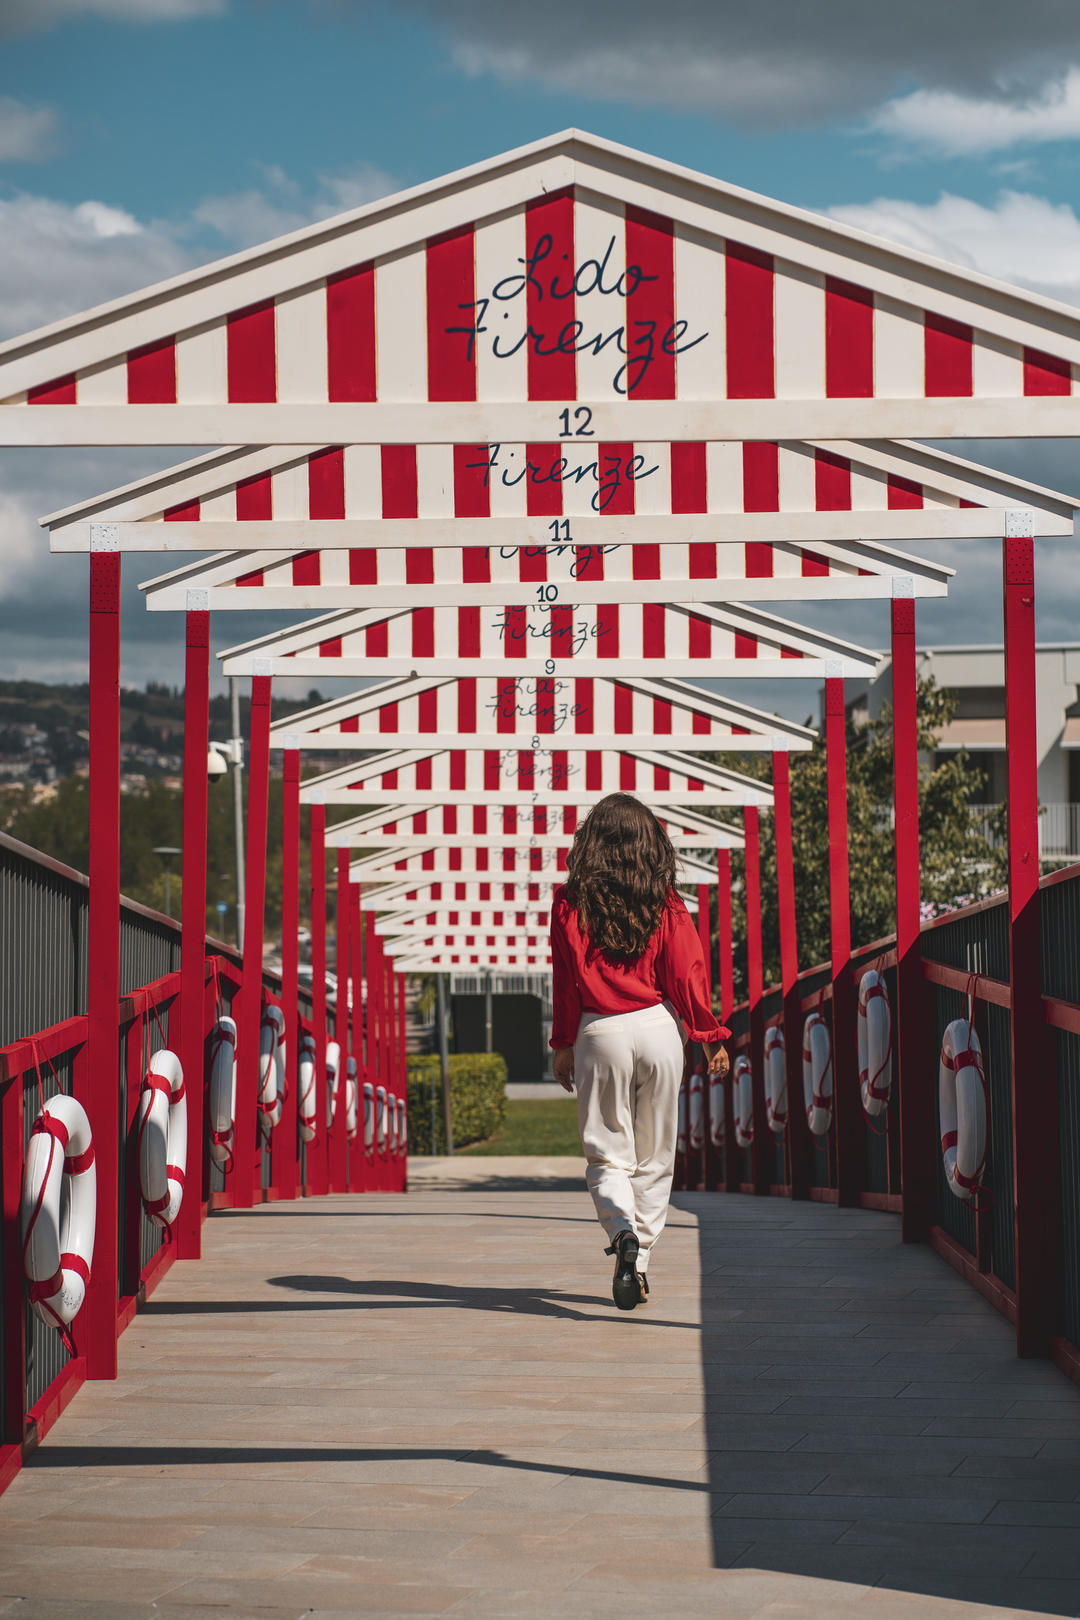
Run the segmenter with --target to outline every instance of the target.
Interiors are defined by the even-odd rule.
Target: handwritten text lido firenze
[[[613,323],[593,315],[595,304],[590,304],[590,322],[577,318],[565,319],[568,300],[596,297],[626,301],[642,284],[660,279],[632,263],[617,275],[610,262],[617,243],[613,234],[601,258],[586,258],[570,270],[568,254],[561,254],[562,265],[552,265],[553,237],[541,234],[528,256],[515,261],[524,268],[497,281],[486,295],[458,307],[472,315],[471,324],[446,327],[447,335],[462,335],[470,362],[480,341],[488,342],[493,358],[508,359],[528,346],[536,356],[609,353],[620,358],[611,381],[616,393],[631,396],[638,390],[658,355],[676,356],[700,344],[708,335],[707,331],[691,337],[688,320],[660,321],[627,315]],[[539,311],[539,330],[530,319],[519,336],[502,329],[502,321],[511,321],[511,306],[532,290],[534,316]]]

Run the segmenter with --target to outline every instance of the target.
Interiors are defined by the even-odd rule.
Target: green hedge
[[[506,1062],[499,1053],[457,1053],[449,1057],[452,1120],[455,1148],[489,1139],[502,1125],[505,1119],[507,1070]],[[416,1154],[445,1153],[445,1137],[440,1062],[437,1055],[409,1056],[407,1063],[409,1151]],[[436,1125],[435,1142],[432,1146],[432,1098],[435,1102]]]

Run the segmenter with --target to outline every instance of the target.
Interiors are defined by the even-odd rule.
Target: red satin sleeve
[[[705,962],[700,939],[693,922],[682,900],[673,896],[665,912],[655,969],[657,986],[679,1015],[690,1039],[700,1042],[719,1042],[729,1038],[731,1032],[717,1020],[712,1010]]]
[[[557,1050],[575,1044],[582,1008],[573,955],[567,936],[565,922],[565,908],[560,895],[552,905],[550,932],[553,984],[552,995],[553,1011],[552,1034],[549,1044],[552,1049]]]

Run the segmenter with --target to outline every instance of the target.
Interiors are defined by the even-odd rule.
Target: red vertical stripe
[[[688,620],[688,657],[696,659],[701,658],[706,659],[711,656],[712,627],[710,621],[697,614],[690,614]]]
[[[619,757],[619,785],[622,790],[633,790],[637,787],[636,770],[636,760],[622,753]]]
[[[349,551],[349,579],[351,584],[377,584],[377,550],[372,547],[361,549],[353,549]],[[367,633],[370,639],[372,629],[377,627],[370,627]],[[382,627],[385,636],[385,623]]]
[[[626,476],[627,469],[634,456],[634,447],[632,443],[610,443],[598,446],[598,485],[593,504],[595,509],[605,515],[629,515],[635,512],[635,486],[633,480]]]
[[[633,694],[630,688],[620,683],[616,683],[613,689],[614,718],[613,722],[615,734],[631,736],[634,730],[633,715]]]
[[[586,792],[602,791],[603,787],[602,770],[602,756],[595,752],[589,752],[586,756]]]
[[[819,449],[814,451],[815,463],[815,508],[819,511],[846,511],[851,509],[851,464],[848,458]]]
[[[412,656],[419,658],[434,658],[434,609],[429,607],[415,609],[412,616]]]
[[[201,514],[201,504],[199,500],[193,500],[187,502],[179,503],[166,509],[163,515],[163,521],[199,521]]]
[[[825,388],[828,397],[872,397],[874,392],[873,295],[871,291],[834,277],[827,277],[825,285]]]
[[[513,606],[508,606],[504,611],[503,619],[504,629],[504,657],[508,659],[527,657],[527,609],[523,604]]]
[[[707,511],[707,478],[706,445],[702,442],[687,441],[683,442],[673,442],[670,447],[671,461],[671,509],[673,513],[703,513]]]
[[[666,656],[665,647],[666,612],[663,603],[649,602],[642,605],[643,621],[643,657],[662,659]]]
[[[77,394],[76,375],[71,373],[46,383],[33,386],[27,390],[27,404],[77,404]]]
[[[971,396],[972,391],[972,326],[927,312],[925,319],[925,392],[927,397]]]
[[[554,472],[557,462],[565,459],[565,443],[561,446],[549,444],[530,444],[525,447],[525,455],[530,470],[526,478],[526,504],[528,516],[561,516],[563,512],[563,486],[561,480],[548,475]]]
[[[374,402],[377,397],[375,304],[375,266],[369,263],[328,277],[326,293],[328,380],[328,397],[331,402]]]
[[[450,770],[450,791],[466,791],[466,755],[463,749],[450,750],[449,766]],[[474,831],[475,829],[475,812],[474,814]]]
[[[596,606],[596,656],[601,659],[617,659],[619,655],[619,605],[614,603],[603,603]]]
[[[380,733],[393,734],[399,732],[399,713],[398,704],[394,702],[381,706],[378,711],[378,729]]]
[[[235,495],[237,521],[268,521],[272,519],[272,480],[270,474],[258,474],[237,483]],[[237,587],[261,587],[264,581],[262,570],[253,570],[237,579]]]
[[[1025,346],[1023,353],[1023,379],[1025,395],[1069,395],[1071,391],[1071,368],[1068,360]]]
[[[467,401],[476,399],[476,365],[475,350],[468,332],[475,318],[474,230],[470,227],[428,240],[426,258],[428,396],[431,401]]]
[[[130,350],[127,357],[127,388],[128,402],[132,404],[177,403],[175,339],[171,337]]]
[[[365,633],[365,651],[367,656],[375,658],[383,658],[387,656],[388,648],[388,621],[385,620],[368,627]]]
[[[467,677],[457,681],[458,730],[463,733],[472,733],[476,731],[477,721],[477,683],[475,678]]]
[[[535,276],[526,285],[526,317],[532,332],[539,335],[544,351],[557,350],[559,336],[575,321],[575,300],[572,287],[575,266],[574,245],[574,202],[571,188],[531,202],[525,212],[526,258],[531,260],[542,253]],[[576,355],[562,352],[535,353],[536,341],[530,337],[527,347],[528,392],[530,400],[573,400],[576,396]],[[569,294],[555,298],[551,296],[553,280],[556,292]]]
[[[756,658],[758,644],[756,636],[736,631],[734,639],[734,655],[736,659],[751,659]]]
[[[594,730],[594,683],[592,677],[577,677],[574,682],[575,704],[577,712],[574,718],[574,731],[583,735],[591,735]]]
[[[389,444],[381,446],[382,501],[382,514],[384,518],[415,518],[418,514],[417,454],[415,445]]]
[[[309,516],[314,519],[343,519],[345,515],[344,470],[344,450],[340,447],[332,447],[312,454],[308,460]]]
[[[673,224],[671,220],[629,205],[626,210],[625,243],[627,272],[626,321],[628,355],[624,390],[631,399],[672,399],[676,391],[676,357],[670,350],[675,317],[674,258]],[[649,279],[636,280],[632,273],[635,266]]]
[[[733,398],[770,398],[775,392],[774,325],[774,280],[772,255],[728,241],[725,254],[727,394]]]
[[[273,300],[267,300],[229,316],[227,322],[227,363],[228,399],[230,403],[276,402],[275,310]]]
[[[920,509],[924,505],[922,486],[915,482],[899,475],[889,474],[887,484],[887,503],[890,510]]]
[[[438,731],[438,688],[433,688],[418,693],[418,731],[424,733],[434,733]]]
[[[476,606],[464,606],[458,608],[458,657],[463,658],[479,658],[481,654],[481,641],[480,608]]]
[[[342,656],[342,638],[334,637],[320,643],[318,649],[318,657],[337,658]]]
[[[775,512],[779,510],[779,466],[778,447],[775,443],[764,441],[745,441],[742,448],[743,470],[743,510],[747,512]],[[767,578],[773,575],[773,556],[771,544],[758,542],[750,542],[745,545],[745,569],[747,578]]]

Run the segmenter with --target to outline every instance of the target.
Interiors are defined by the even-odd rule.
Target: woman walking
[[[612,1299],[625,1311],[647,1301],[649,1258],[666,1220],[676,1152],[678,1096],[687,1037],[703,1044],[711,1074],[727,1074],[728,1058],[721,1044],[731,1033],[713,1017],[701,944],[686,907],[676,892],[676,858],[669,838],[651,811],[631,795],[617,792],[599,801],[577,830],[569,856],[566,885],[554,890],[551,915],[554,1073],[563,1088],[577,1091],[579,1128],[587,1162],[586,1181],[615,1259]]]

